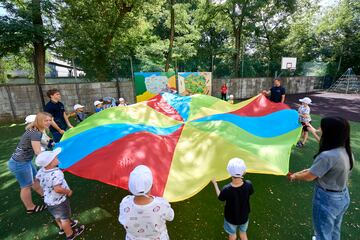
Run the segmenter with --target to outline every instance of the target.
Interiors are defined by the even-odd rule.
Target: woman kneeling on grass
[[[168,240],[169,238],[166,226],[166,221],[172,221],[174,217],[174,212],[167,200],[163,198],[149,195],[153,182],[152,172],[147,166],[139,165],[130,173],[128,186],[130,191],[133,195],[129,195],[122,199],[120,206],[119,222],[123,225],[126,231],[126,240],[148,239],[149,240]]]
[[[347,120],[340,117],[326,117],[321,120],[321,128],[322,134],[319,146],[319,152],[315,155],[315,159],[311,167],[302,171],[289,175],[290,180],[298,180],[311,181],[315,180],[315,190],[313,198],[313,222],[316,240],[340,240],[340,231],[342,219],[344,214],[348,208],[350,201],[349,192],[347,187],[349,175],[353,167],[353,156],[351,152],[350,141],[350,126]]]
[[[52,117],[49,113],[43,112],[39,112],[36,116],[35,120],[31,123],[26,126],[26,131],[22,136],[17,146],[15,151],[8,162],[8,166],[10,170],[15,176],[20,186],[20,197],[25,207],[28,214],[30,214],[42,211],[46,208],[46,205],[35,205],[32,200],[31,188],[37,192],[41,196],[43,196],[43,192],[39,184],[39,181],[35,180],[35,178],[37,171],[32,162],[34,155],[38,155],[41,151],[41,139],[44,131],[51,125]]]

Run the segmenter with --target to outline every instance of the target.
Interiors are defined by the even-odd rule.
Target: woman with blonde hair
[[[44,131],[49,128],[52,121],[52,117],[49,113],[43,112],[39,112],[33,121],[27,121],[30,119],[26,119],[26,123],[30,123],[26,127],[26,131],[22,136],[13,154],[8,162],[8,166],[10,170],[15,176],[20,186],[20,197],[25,207],[28,214],[39,212],[45,209],[47,205],[35,205],[32,200],[31,189],[35,190],[40,196],[43,196],[43,192],[40,186],[38,181],[35,180],[35,178],[37,171],[32,162],[34,155],[38,155],[41,151],[41,139]]]

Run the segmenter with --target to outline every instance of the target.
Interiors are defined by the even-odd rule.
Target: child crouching
[[[53,216],[60,229],[59,234],[66,233],[66,240],[70,240],[74,239],[83,232],[85,228],[84,225],[75,228],[78,222],[77,220],[71,220],[71,210],[69,201],[66,197],[71,197],[72,193],[65,179],[63,173],[57,166],[59,163],[57,156],[61,151],[61,148],[58,148],[53,151],[44,151],[38,155],[35,161],[36,165],[40,166],[42,168],[37,172],[36,179],[40,180],[40,185],[44,192],[44,201],[47,205],[49,211]]]

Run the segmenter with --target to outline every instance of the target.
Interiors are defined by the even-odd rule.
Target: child
[[[228,103],[233,104],[234,104],[234,95],[230,94],[232,95],[229,95],[229,98]]]
[[[227,90],[228,90],[227,87],[226,83],[224,81],[221,87],[221,98],[222,100],[226,100]]]
[[[103,102],[96,100],[94,103],[95,109],[95,113],[99,112],[103,110],[102,102],[103,104]]]
[[[310,108],[309,106],[312,102],[311,98],[306,97],[298,100],[302,103],[300,106],[298,110],[299,116],[299,120],[303,126],[302,131],[302,136],[303,140],[298,141],[297,145],[295,146],[299,147],[303,147],[305,144],[308,138],[308,131],[310,131],[319,143],[320,139],[316,132],[316,131],[312,125],[311,126]]]
[[[219,200],[226,202],[224,212],[225,219],[224,220],[224,229],[229,235],[229,240],[236,240],[237,236],[237,228],[240,232],[240,240],[248,240],[246,232],[248,227],[249,219],[250,208],[250,204],[249,200],[254,191],[252,184],[249,180],[244,180],[243,177],[246,171],[246,166],[243,160],[237,158],[233,158],[228,162],[227,170],[232,178],[231,183],[227,184],[223,188],[220,193],[219,188],[215,179],[212,180]]]
[[[63,173],[57,166],[59,163],[57,156],[61,151],[61,148],[57,148],[53,151],[44,151],[38,155],[35,161],[38,166],[42,167],[36,175],[36,179],[40,180],[40,185],[44,192],[44,201],[47,205],[49,211],[53,216],[60,229],[59,234],[66,234],[66,240],[70,240],[74,239],[84,231],[85,228],[83,224],[79,227],[75,228],[78,222],[77,220],[71,220],[71,214],[70,203],[66,196],[71,197],[72,193],[73,193],[68,186]]]
[[[82,122],[87,116],[86,115],[84,112],[84,106],[79,104],[75,104],[74,107],[75,114],[75,118],[78,123]]]
[[[117,106],[127,106],[127,103],[126,103],[124,98],[119,98],[119,105]]]
[[[168,240],[169,238],[166,226],[166,221],[172,221],[174,217],[174,212],[169,203],[164,198],[152,196],[149,194],[153,183],[153,179],[151,170],[147,166],[139,165],[130,173],[128,186],[130,191],[133,195],[129,195],[124,198],[123,199],[120,204],[119,222],[123,225],[126,231],[126,240],[139,239],[151,239]]]

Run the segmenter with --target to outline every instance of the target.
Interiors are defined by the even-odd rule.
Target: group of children
[[[99,112],[107,108],[115,106],[126,106],[128,105],[125,100],[124,98],[119,98],[119,101],[117,105],[109,100],[98,100],[94,101],[95,113]],[[69,114],[68,117],[75,117],[75,120],[78,122],[82,122],[87,116],[87,115],[84,111],[84,106],[80,104],[75,104],[73,108],[75,110]]]
[[[95,110],[96,113],[101,111],[107,108],[117,106],[126,106],[128,105],[125,100],[124,98],[119,98],[118,104],[114,103],[114,101],[103,99],[105,100],[97,100],[94,102]]]
[[[123,226],[126,231],[126,235],[125,239],[129,240],[142,239],[153,239],[168,240],[169,238],[165,222],[174,220],[174,212],[167,200],[161,197],[157,197],[150,194],[153,181],[152,171],[147,166],[139,165],[130,174],[128,184],[129,191],[133,194],[123,198],[120,204],[119,211],[119,221]],[[251,182],[242,178],[246,172],[246,166],[243,160],[237,158],[233,158],[228,162],[227,170],[232,178],[231,182],[220,191],[215,178],[212,180],[219,200],[226,202],[224,213],[224,229],[229,235],[229,240],[235,240],[239,230],[241,240],[247,240],[247,236],[246,232],[249,224],[250,202],[250,196],[255,192]]]

